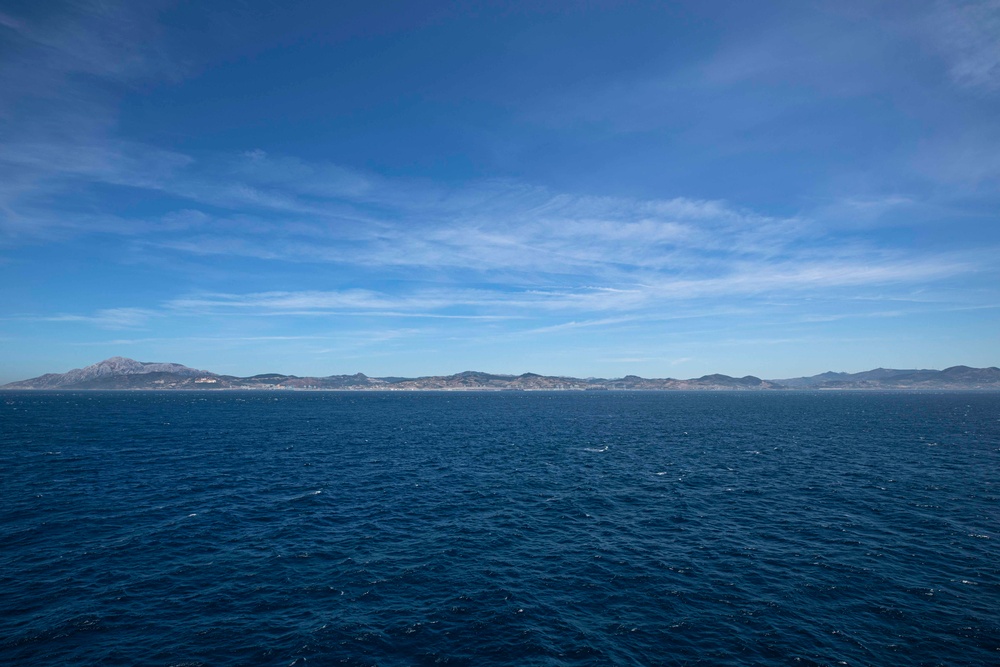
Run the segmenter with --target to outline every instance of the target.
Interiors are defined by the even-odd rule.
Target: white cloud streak
[[[158,311],[146,308],[135,308],[124,307],[118,308],[101,309],[89,315],[71,314],[60,314],[44,316],[35,315],[7,317],[3,319],[14,320],[24,320],[44,322],[56,322],[87,323],[103,329],[130,329],[143,328],[154,318],[160,315]]]

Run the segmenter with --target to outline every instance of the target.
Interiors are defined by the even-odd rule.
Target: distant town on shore
[[[370,377],[363,374],[305,377],[272,373],[243,377],[219,374],[174,363],[142,362],[122,357],[114,357],[86,367],[62,373],[52,373],[0,386],[1,390],[271,390],[438,391],[461,390],[485,391],[647,391],[690,390],[725,391],[836,390],[1000,390],[1000,371],[997,367],[979,368],[955,366],[942,370],[888,369],[882,368],[856,373],[828,372],[808,377],[767,380],[752,376],[738,377],[716,374],[689,379],[652,379],[631,375],[613,379],[548,376],[531,373],[508,375],[469,371],[451,375],[410,378],[400,377]]]

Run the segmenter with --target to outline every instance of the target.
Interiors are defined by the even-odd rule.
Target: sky
[[[780,2],[344,2],[0,0],[0,383],[84,366],[111,356],[180,363],[221,373],[428,375],[463,371],[688,378],[713,372],[778,379],[835,370],[1000,365],[1000,0]]]

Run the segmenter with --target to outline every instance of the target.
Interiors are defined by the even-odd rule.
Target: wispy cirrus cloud
[[[883,289],[894,285],[939,279],[976,270],[981,267],[969,264],[964,257],[954,256],[932,262],[882,258],[879,264],[827,262],[779,265],[763,270],[755,264],[743,264],[722,277],[684,278],[661,278],[627,288],[596,286],[557,288],[499,285],[476,288],[449,287],[413,287],[403,292],[360,290],[201,294],[176,298],[162,304],[163,311],[176,314],[325,315],[350,313],[377,316],[471,319],[528,319],[560,313],[590,315],[616,312],[624,315],[588,320],[572,320],[540,329],[553,331],[581,327],[604,326],[628,321],[630,316],[648,314],[665,305],[740,297],[807,296],[816,293],[831,298],[839,289],[849,292],[839,298],[853,298],[858,286]]]
[[[103,142],[116,140],[117,103],[125,90],[144,81],[176,79],[183,70],[182,61],[165,50],[156,16],[165,3],[158,0],[141,4],[115,1],[83,0],[79,2],[53,2],[47,11],[29,11],[17,16],[8,9],[0,23],[0,37],[8,44],[0,63],[0,88],[11,93],[0,97],[0,121],[10,132],[4,145],[14,142],[39,142],[32,154],[38,156],[43,145],[55,143],[67,148],[67,153],[53,156],[73,161],[73,147],[91,147],[89,159],[97,166],[102,158],[92,152]],[[76,168],[84,166],[77,160]]]
[[[938,2],[922,26],[949,63],[949,74],[956,84],[964,87],[981,89],[993,92],[1000,90],[1000,0],[963,0],[958,2]]]
[[[50,243],[93,235],[120,239],[129,254],[259,260],[280,265],[310,265],[346,268],[373,286],[334,290],[297,289],[263,292],[209,292],[170,299],[151,309],[63,316],[65,321],[124,327],[144,327],[152,313],[166,317],[282,315],[296,317],[354,316],[479,321],[526,321],[525,327],[540,333],[607,327],[678,304],[700,301],[703,309],[722,300],[815,296],[845,300],[875,291],[895,293],[985,270],[984,251],[914,253],[882,245],[850,229],[825,229],[805,216],[774,217],[718,201],[676,197],[662,200],[574,195],[506,180],[488,180],[447,187],[376,176],[328,163],[271,157],[259,151],[197,158],[131,145],[118,159],[85,151],[57,169],[69,178],[124,187],[181,202],[164,215],[142,216],[72,212],[33,218],[32,197],[54,196],[47,181],[22,198],[25,219],[7,221],[7,230],[28,230]],[[852,201],[851,207],[861,210],[906,206],[910,201],[902,197]],[[49,161],[41,155],[17,154],[21,168],[44,170]],[[374,287],[386,275],[395,282],[392,289]]]
[[[12,145],[0,148],[0,161],[23,171],[38,171],[38,179],[7,198],[6,208],[13,212],[2,225],[9,238],[71,238],[95,232],[140,237],[145,246],[202,255],[227,255],[302,262],[335,262],[373,265],[539,271],[553,274],[591,271],[593,266],[678,266],[705,262],[690,253],[720,252],[762,256],[780,254],[787,245],[816,233],[805,220],[770,217],[734,208],[722,202],[690,199],[644,200],[562,194],[510,181],[482,181],[447,189],[398,179],[394,181],[331,165],[292,160],[294,177],[288,175],[288,161],[254,154],[202,159],[130,145],[113,151],[81,149],[62,161],[53,159],[56,147]],[[189,205],[157,218],[131,218],[107,212],[100,216],[87,211],[52,211],[51,204],[70,183],[114,185],[188,201]]]
[[[145,308],[119,307],[115,308],[101,309],[89,314],[74,314],[34,315],[11,316],[3,319],[14,320],[26,320],[40,322],[54,322],[85,323],[103,329],[130,329],[143,328],[154,318],[160,315],[158,310]]]

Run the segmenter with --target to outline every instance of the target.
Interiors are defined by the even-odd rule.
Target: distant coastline
[[[634,375],[608,379],[531,374],[507,375],[470,371],[449,375],[411,378],[397,377],[372,377],[362,374],[307,377],[272,373],[243,377],[219,374],[174,363],[142,362],[122,357],[113,357],[87,367],[62,373],[52,373],[0,386],[0,390],[290,390],[307,391],[579,391],[688,391],[889,390],[1000,390],[1000,367],[978,368],[955,366],[941,370],[921,369],[877,369],[856,373],[829,372],[809,377],[766,380],[753,376],[735,377],[713,374],[691,379],[645,378]]]

